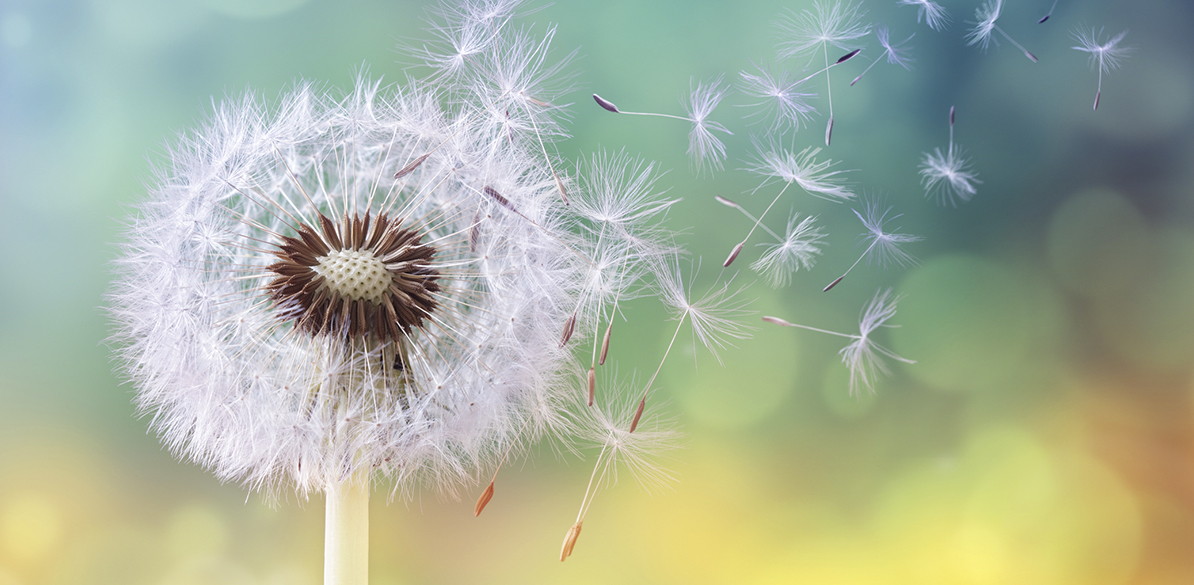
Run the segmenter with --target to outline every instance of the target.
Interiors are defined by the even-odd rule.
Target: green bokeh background
[[[857,223],[846,206],[795,198],[800,212],[820,214],[832,235],[818,267],[782,290],[754,284],[745,295],[758,313],[847,332],[876,287],[892,286],[905,297],[886,343],[919,364],[897,367],[873,395],[851,398],[833,337],[758,325],[752,338],[714,358],[683,346],[664,368],[657,406],[683,430],[683,446],[663,460],[678,482],[644,491],[628,476],[597,499],[573,558],[561,565],[555,556],[588,479],[589,461],[542,451],[503,472],[494,502],[481,518],[472,518],[471,493],[460,502],[426,490],[409,502],[375,498],[372,514],[372,583],[456,583],[1182,584],[1194,582],[1194,66],[1194,8],[1185,0],[1061,2],[1052,21],[1035,24],[1051,2],[1009,0],[1001,25],[1042,58],[1032,65],[1006,43],[982,53],[960,38],[976,2],[945,2],[956,23],[940,34],[916,24],[914,8],[868,0],[869,20],[888,25],[898,39],[915,30],[912,72],[880,64],[854,88],[844,84],[863,64],[836,78],[834,144],[824,154],[840,161],[856,187],[899,208],[901,227],[927,239],[908,248],[921,262],[909,269],[865,267],[828,295],[819,290],[858,254]],[[347,88],[359,67],[397,81],[410,61],[400,48],[426,40],[427,3],[372,0],[186,0],[5,0],[0,6],[0,536],[0,584],[315,584],[321,576],[322,508],[319,500],[268,502],[165,453],[130,406],[132,389],[113,376],[103,299],[124,216],[141,199],[171,137],[205,119],[213,100],[251,90],[275,96],[301,77]],[[683,200],[669,219],[688,230],[683,243],[701,263],[696,288],[717,277],[717,265],[748,225],[711,197],[732,196],[758,211],[767,199],[739,162],[751,152],[743,98],[732,94],[714,116],[734,129],[726,173],[694,175],[684,155],[687,127],[670,121],[612,116],[587,101],[595,90],[628,109],[676,112],[691,83],[774,60],[778,16],[807,2],[564,1],[535,11],[524,22],[558,23],[557,54],[576,48],[573,137],[558,146],[568,161],[599,148],[626,149],[672,169],[660,183]],[[953,209],[924,200],[915,170],[921,152],[945,144],[948,106],[958,107],[957,139],[971,154],[982,181],[975,201]],[[672,333],[658,306],[633,306],[612,352],[623,368],[652,369]],[[1069,35],[1079,25],[1127,31],[1134,53],[1105,79],[1102,106],[1091,112],[1095,75]],[[819,143],[821,121],[797,134],[795,146]]]

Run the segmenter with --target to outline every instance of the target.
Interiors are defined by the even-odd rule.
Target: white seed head
[[[624,289],[643,254],[655,258],[666,248],[663,228],[607,230],[600,239],[574,229],[587,220],[562,202],[536,136],[504,124],[466,104],[441,105],[440,96],[415,84],[399,89],[363,80],[348,95],[331,97],[301,84],[271,110],[253,96],[221,105],[210,122],[180,142],[127,232],[112,300],[122,363],[137,389],[137,402],[172,451],[253,488],[293,487],[314,492],[353,474],[379,472],[406,491],[420,480],[449,491],[509,452],[545,434],[573,431],[572,381],[580,367],[572,348],[591,335],[611,293],[593,290],[590,274],[605,259],[605,286]],[[623,217],[650,216],[653,202],[630,203]],[[565,326],[572,334],[567,348],[559,343]]]

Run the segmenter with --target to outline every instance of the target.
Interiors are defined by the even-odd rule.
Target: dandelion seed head
[[[609,294],[592,292],[591,273],[600,264],[605,288],[625,287],[644,248],[663,249],[664,229],[610,231],[599,239],[573,229],[584,219],[563,203],[532,135],[518,133],[464,104],[446,105],[419,85],[399,89],[362,79],[350,93],[335,96],[300,84],[271,109],[254,96],[221,104],[209,123],[180,141],[128,229],[111,298],[123,368],[137,389],[137,403],[170,450],[213,470],[218,477],[266,490],[289,486],[308,493],[364,472],[390,476],[403,490],[422,482],[449,491],[506,453],[542,436],[575,432],[568,406],[578,359],[559,341],[566,324],[574,327],[571,345],[588,338]]]

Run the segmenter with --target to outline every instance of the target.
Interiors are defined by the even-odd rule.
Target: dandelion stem
[[[363,477],[351,477],[340,483],[328,486],[326,495],[324,585],[368,585],[368,525],[369,481]]]

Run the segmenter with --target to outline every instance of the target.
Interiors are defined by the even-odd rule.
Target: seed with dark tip
[[[591,95],[595,101],[598,105],[604,109],[613,113],[620,113],[620,112],[616,105],[609,101],[596,94]]]

